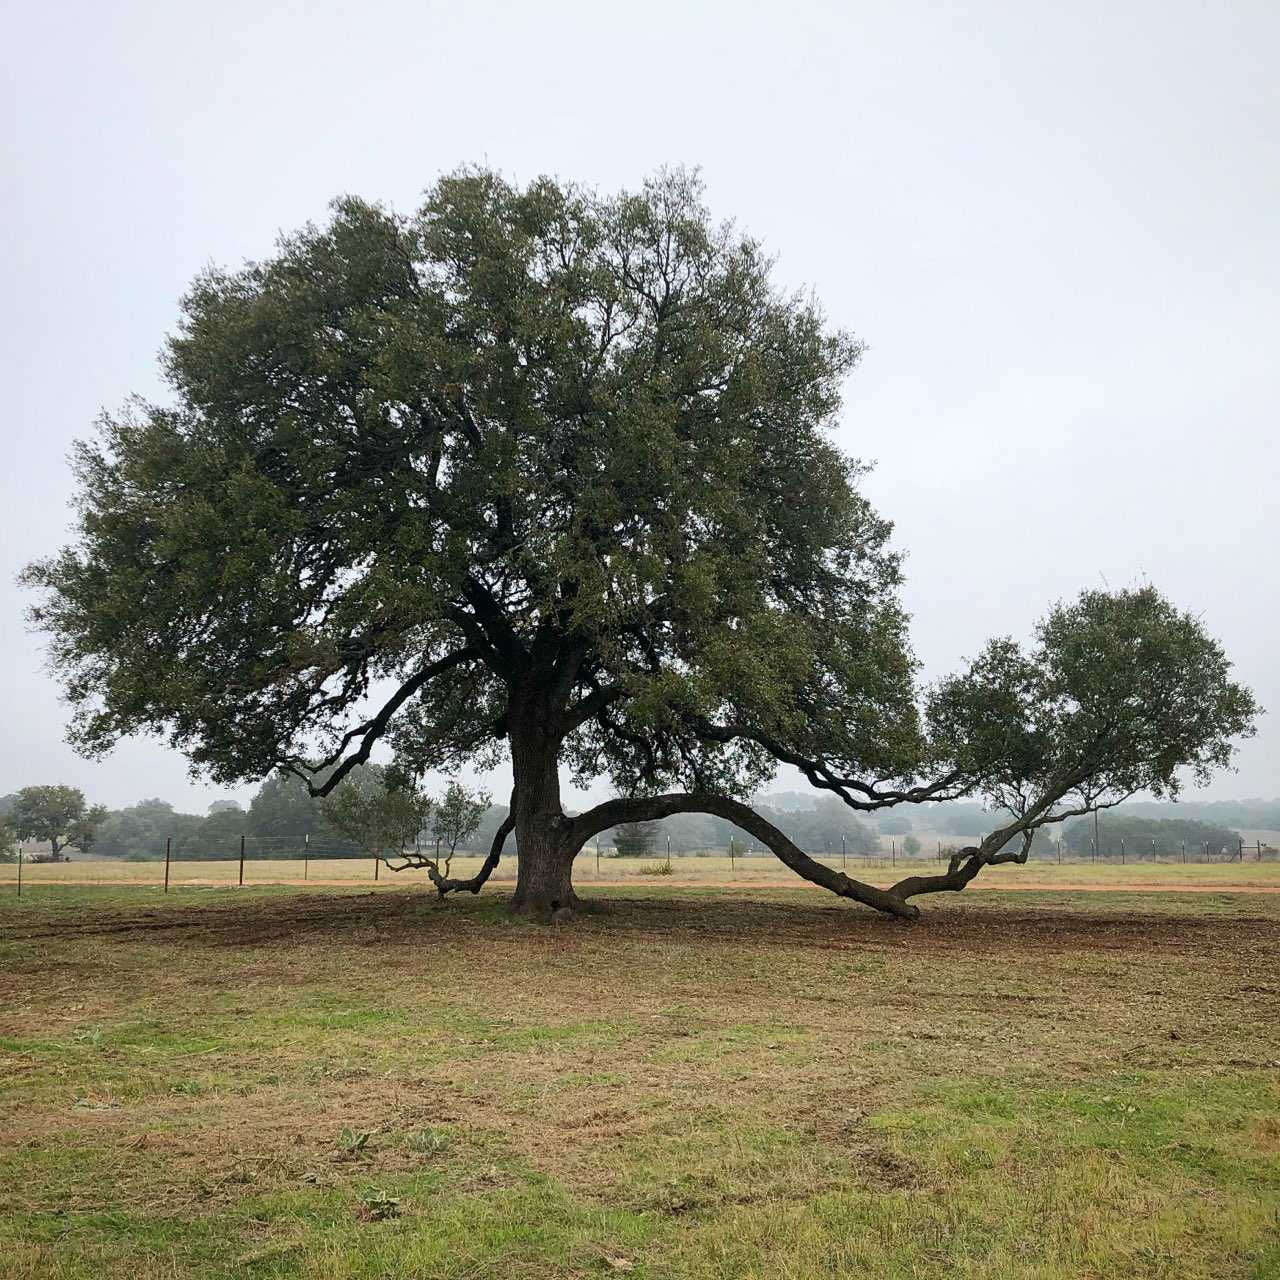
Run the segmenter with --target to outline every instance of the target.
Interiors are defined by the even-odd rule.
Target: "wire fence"
[[[391,853],[350,857],[350,846],[291,835],[243,837],[231,851],[184,850],[178,855],[172,837],[162,847],[141,847],[121,856],[19,854],[13,869],[13,886],[18,896],[38,885],[158,888],[166,892],[178,887],[224,887],[404,883],[402,859]],[[795,876],[766,849],[667,850],[620,857],[591,844],[579,854],[576,875],[585,883],[635,882],[637,877],[670,876],[694,884],[791,882]],[[1170,848],[1118,846],[1101,852],[1064,849],[1060,841],[1052,850],[1033,852],[1026,869],[1197,866],[1223,866],[1280,862],[1280,850],[1260,840],[1249,842],[1240,839],[1235,848],[1187,847]],[[934,850],[899,851],[895,840],[886,851],[813,850],[810,856],[834,870],[856,873],[910,874],[912,870],[928,871],[946,863],[955,849],[938,841]],[[459,850],[453,860],[452,874],[458,878],[475,874],[484,858],[479,850]],[[519,850],[505,854],[490,879],[495,883],[512,882],[518,877]]]

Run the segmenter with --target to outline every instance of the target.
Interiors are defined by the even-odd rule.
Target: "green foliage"
[[[111,856],[162,857],[169,839],[174,859],[231,857],[238,854],[241,835],[246,837],[247,856],[301,857],[306,847],[313,857],[353,857],[362,850],[325,820],[317,801],[298,778],[274,776],[262,784],[247,812],[233,802],[215,801],[206,816],[177,812],[171,803],[154,797],[109,813],[99,829],[94,851]]]
[[[338,1143],[338,1151],[346,1156],[364,1157],[373,1134],[369,1131],[356,1130],[349,1126],[343,1126],[339,1134]]]
[[[490,807],[490,797],[482,791],[473,792],[458,782],[452,781],[447,784],[444,794],[431,811],[431,832],[439,847],[443,847],[450,856],[476,833],[485,814]]]
[[[658,831],[658,824],[651,821],[623,824],[615,830],[614,838],[617,857],[640,857],[648,855],[654,846]]]
[[[967,672],[932,689],[927,708],[934,755],[982,790],[991,805],[1032,823],[1050,820],[1074,807],[1083,812],[1145,790],[1158,797],[1177,795],[1186,775],[1201,785],[1231,761],[1234,738],[1251,735],[1258,708],[1249,691],[1230,678],[1230,666],[1220,645],[1208,635],[1197,616],[1180,611],[1150,586],[1115,592],[1086,591],[1074,603],[1057,605],[1038,626],[1036,646],[1025,651],[1009,638],[992,641]]]
[[[364,1217],[371,1221],[383,1221],[400,1216],[402,1202],[400,1198],[392,1196],[377,1188],[364,1191],[360,1197]]]
[[[448,1130],[436,1127],[420,1130],[410,1135],[406,1144],[409,1150],[418,1154],[429,1155],[437,1155],[448,1149],[452,1143],[452,1136]]]
[[[0,814],[0,863],[8,863],[16,860],[18,845],[17,837],[5,814]]]
[[[277,772],[267,778],[253,797],[244,824],[246,830],[261,838],[274,839],[285,837],[296,839],[309,834],[314,841],[328,843],[339,833],[325,818],[323,811],[302,780],[290,774]],[[234,821],[233,817],[222,820]]]
[[[333,787],[382,741],[393,747],[397,777],[492,763],[510,746],[518,791],[537,799],[515,810],[548,850],[567,830],[555,791],[562,763],[581,781],[604,776],[638,805],[601,822],[639,817],[653,793],[676,786],[686,808],[751,794],[784,761],[855,808],[980,797],[1024,830],[1144,791],[1163,798],[1225,766],[1259,710],[1202,624],[1151,589],[1086,593],[1048,613],[1031,648],[998,638],[962,674],[921,691],[897,593],[901,571],[888,526],[857,489],[863,470],[827,438],[862,344],[828,324],[815,301],[776,289],[760,245],[710,217],[696,176],[665,172],[636,191],[607,196],[541,178],[521,188],[484,169],[443,177],[409,217],[349,197],[242,271],[209,270],[193,283],[163,361],[171,403],[133,402],[76,451],[78,539],[23,575],[42,595],[33,613],[76,714],[70,737],[84,752],[103,753],[125,734],[162,733],[214,780],[272,776],[247,815],[249,826],[296,836],[318,817],[294,771]],[[375,822],[372,794],[356,780],[344,803],[348,829],[387,843],[408,824],[407,798],[376,800],[402,809]],[[815,852],[832,851],[852,830],[829,821],[801,837]]]
[[[87,807],[82,790],[64,785],[28,786],[19,791],[6,817],[12,833],[20,840],[33,839],[49,843],[55,854],[68,846],[85,852],[93,846],[98,829],[108,814],[104,806]]]
[[[376,855],[399,854],[417,838],[433,808],[432,801],[410,784],[389,787],[385,770],[378,766],[370,765],[349,775],[320,804],[327,822],[368,852]]]
[[[913,835],[907,834],[902,841],[902,848],[905,854],[910,856],[914,856],[920,853],[922,846],[920,840]]]
[[[713,741],[699,727],[728,700],[751,722],[887,774],[913,760],[919,738],[888,528],[855,489],[860,469],[824,437],[861,344],[828,326],[814,302],[775,290],[760,245],[709,219],[696,178],[677,172],[611,198],[540,178],[522,191],[491,172],[467,171],[442,179],[410,218],[350,198],[335,203],[330,221],[287,238],[273,258],[236,272],[211,270],[194,282],[163,363],[174,398],[170,408],[136,401],[78,451],[79,541],[25,575],[45,596],[35,610],[77,714],[72,738],[83,751],[104,752],[125,733],[160,732],[217,780],[241,780],[312,759],[315,738],[339,739],[374,679],[391,677],[411,689],[387,733],[407,762],[419,771],[493,759],[510,682],[534,636],[567,674],[563,755],[579,774],[607,773],[626,791],[639,780],[746,791],[773,769],[769,751],[751,740]],[[579,733],[566,706],[603,689]]]

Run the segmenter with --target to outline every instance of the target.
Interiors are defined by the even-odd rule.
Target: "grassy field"
[[[973,887],[1005,890],[1071,888],[1177,889],[1182,888],[1280,891],[1280,861],[1246,861],[1242,862],[1186,863],[1046,862],[988,868]],[[812,888],[771,855],[730,860],[727,856],[672,856],[670,882],[684,885]],[[155,886],[163,884],[164,863],[79,858],[67,863],[26,865],[23,869],[24,887],[35,888],[54,884]],[[660,880],[654,873],[665,865],[665,858],[637,859],[601,858],[585,853],[576,861],[575,880],[582,884],[628,884],[638,887]],[[824,861],[872,883],[887,885],[907,874],[940,870],[940,863],[927,859],[902,859],[849,857],[845,865],[838,856]],[[373,859],[314,859],[306,865],[306,884],[374,884]],[[171,885],[234,885],[239,877],[237,860],[173,861],[170,869]],[[303,884],[304,868],[301,859],[265,859],[245,861],[246,885]],[[387,890],[422,884],[426,875],[418,871],[394,872],[382,865],[376,885]],[[480,867],[480,857],[458,857],[453,864],[454,875],[469,876]],[[514,882],[515,859],[505,858],[494,877],[495,886]],[[2,868],[11,882],[16,880],[17,866]]]
[[[27,897],[0,897],[0,1276],[38,1279],[129,1277],[656,1278],[968,1277],[974,1280],[1280,1277],[1280,895],[1227,893],[982,893],[929,903],[925,922],[906,927],[824,897],[754,887],[733,895],[638,880],[596,891],[607,911],[556,929],[513,922],[495,893],[439,905],[400,879],[393,890],[188,889],[172,894],[40,885]]]

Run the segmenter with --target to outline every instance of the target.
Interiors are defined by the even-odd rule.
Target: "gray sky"
[[[1266,707],[1280,707],[1276,658],[1280,537],[1280,373],[1280,5],[1259,3],[775,3],[534,4],[391,2],[53,3],[8,6],[2,72],[4,219],[0,358],[8,393],[0,494],[0,793],[34,783],[71,781],[112,806],[155,794],[201,810],[216,793],[188,779],[182,758],[155,743],[129,742],[101,765],[79,760],[61,741],[65,712],[24,622],[14,571],[65,540],[68,444],[129,392],[158,393],[153,358],[190,277],[207,262],[239,264],[349,190],[408,210],[440,171],[483,160],[522,181],[545,172],[610,188],[633,184],[665,162],[703,166],[714,213],[735,218],[778,254],[781,281],[814,287],[832,316],[872,344],[850,387],[840,443],[879,464],[868,490],[909,551],[907,596],[918,650],[931,674],[952,668],[993,633],[1025,634],[1049,602],[1085,587],[1149,579],[1206,618]],[[1280,795],[1280,728],[1273,714],[1212,797]]]

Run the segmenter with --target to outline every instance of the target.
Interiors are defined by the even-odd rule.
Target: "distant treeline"
[[[1099,813],[1097,828],[1098,852],[1105,856],[1126,853],[1136,857],[1158,853],[1177,853],[1184,848],[1188,854],[1224,854],[1239,851],[1240,834],[1237,830],[1188,818],[1157,818],[1114,812]],[[1076,853],[1094,852],[1095,826],[1091,817],[1070,822],[1064,834],[1064,847]]]
[[[246,810],[233,801],[216,801],[206,815],[180,813],[165,800],[151,799],[111,812],[99,828],[92,852],[110,856],[162,857],[169,838],[175,859],[238,857],[242,835],[248,859],[302,856],[305,848],[313,858],[362,856],[362,851],[326,823],[319,805],[299,779],[277,774],[262,784]],[[973,803],[949,803],[858,815],[834,797],[795,791],[756,796],[755,807],[802,849],[815,855],[879,852],[890,837],[922,832],[954,846],[977,838],[999,825],[1005,816]],[[1238,847],[1240,830],[1280,830],[1280,801],[1133,802],[1099,815],[1100,852],[1118,855],[1121,839],[1135,856],[1151,850],[1176,853],[1184,842],[1189,852],[1226,852]],[[765,853],[759,843],[727,821],[710,815],[684,814],[653,824],[652,853],[664,855],[669,837],[672,853],[727,849],[733,837],[741,850]],[[1094,825],[1092,817],[1069,822],[1061,832],[1064,848],[1075,853],[1093,852]],[[486,852],[508,811],[505,806],[491,805],[468,846]],[[1056,848],[1057,830],[1041,832],[1032,856],[1050,856]],[[601,852],[613,850],[617,834],[611,830],[600,833]],[[516,841],[509,836],[504,852],[513,852]],[[0,796],[0,814],[12,797]],[[934,853],[932,842],[919,852]]]
[[[265,781],[246,810],[232,801],[216,801],[207,815],[178,813],[166,800],[150,799],[110,813],[99,828],[92,853],[111,856],[163,857],[167,838],[172,840],[172,856],[180,860],[238,857],[243,836],[247,859],[301,857],[305,848],[315,858],[360,856],[362,851],[326,823],[317,802],[299,779],[279,774]]]
[[[1192,819],[1226,828],[1250,830],[1280,830],[1280,799],[1272,800],[1251,799],[1240,801],[1200,801],[1186,800],[1175,803],[1131,802],[1116,811],[1127,816],[1167,819]]]

